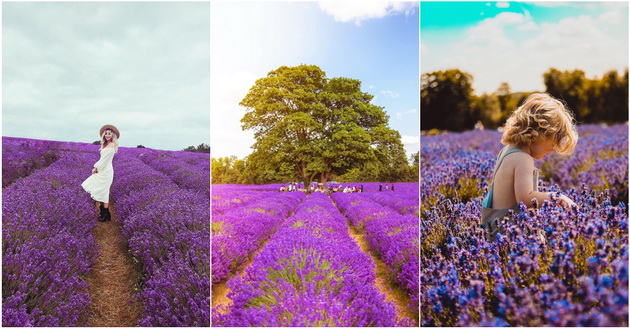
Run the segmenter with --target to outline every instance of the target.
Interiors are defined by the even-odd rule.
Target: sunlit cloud
[[[321,10],[335,18],[335,21],[342,22],[353,22],[359,27],[364,20],[381,18],[393,15],[403,15],[408,16],[414,14],[419,6],[419,2],[393,2],[387,1],[383,2],[373,1],[320,1],[319,6]]]

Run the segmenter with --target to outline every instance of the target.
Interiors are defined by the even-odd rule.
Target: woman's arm
[[[113,149],[108,149],[106,148],[101,154],[101,159],[100,157],[99,161],[94,164],[94,168],[96,168],[98,172],[101,172],[104,168],[106,163],[112,159],[114,154],[115,153]]]

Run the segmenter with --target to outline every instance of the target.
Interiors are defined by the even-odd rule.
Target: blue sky
[[[254,82],[280,66],[294,66],[302,64],[317,65],[326,73],[327,77],[349,77],[362,81],[362,90],[376,96],[373,103],[383,107],[390,117],[390,127],[400,132],[408,155],[419,150],[419,26],[418,3],[358,2],[313,2],[211,2],[211,140],[213,157],[233,155],[242,158],[249,154],[254,140],[252,131],[242,131],[240,121],[246,110],[238,105]]]
[[[512,91],[544,91],[542,74],[552,67],[563,70],[582,69],[590,79],[614,69],[622,71],[628,66],[628,2],[543,2],[529,3],[507,2],[422,2],[421,7],[421,73],[457,68],[472,74],[474,78],[473,86],[476,94],[495,92],[502,82],[509,82]]]

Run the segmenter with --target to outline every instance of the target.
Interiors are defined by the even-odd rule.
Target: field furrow
[[[91,301],[89,309],[89,323],[91,327],[135,327],[143,313],[141,301],[136,298],[135,293],[137,292],[141,273],[141,269],[134,262],[128,251],[128,246],[122,239],[120,233],[121,232],[114,207],[110,205],[110,211],[112,215],[112,221],[99,223],[94,230],[95,241],[99,247],[100,255],[95,261],[87,281]],[[93,217],[97,217],[98,207]]]

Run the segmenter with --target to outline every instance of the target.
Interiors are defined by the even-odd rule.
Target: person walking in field
[[[114,170],[112,164],[113,158],[118,149],[118,140],[120,136],[119,130],[114,125],[104,125],[99,131],[101,147],[100,148],[100,159],[94,165],[92,169],[92,175],[81,184],[85,191],[90,193],[92,199],[99,203],[100,212],[99,221],[104,222],[111,220],[111,214],[109,211],[109,199],[110,187],[113,181]]]
[[[535,199],[540,205],[546,200],[552,200],[552,193],[538,192],[538,182],[539,170],[534,167],[534,159],[541,159],[553,151],[559,154],[567,155],[572,153],[578,141],[578,134],[576,130],[574,117],[562,102],[545,93],[534,93],[528,97],[518,109],[514,111],[506,123],[501,141],[505,146],[498,155],[494,169],[493,183],[483,201],[481,224],[490,240],[494,240],[497,233],[503,233],[504,229],[499,225],[498,221],[508,214],[511,208],[516,214],[520,211],[517,202],[522,202],[528,207],[532,207]],[[577,206],[572,200],[564,195],[557,195],[557,198],[564,207]]]

